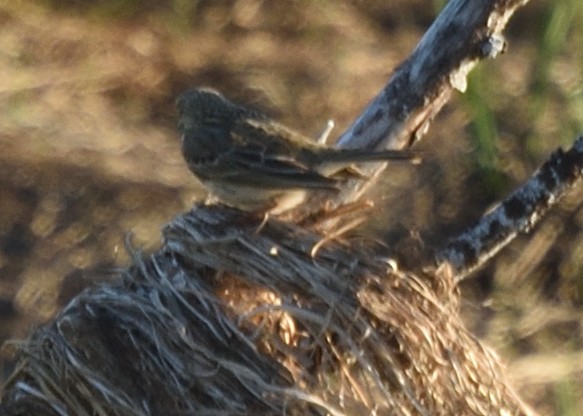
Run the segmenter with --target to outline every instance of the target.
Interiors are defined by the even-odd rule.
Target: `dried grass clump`
[[[145,258],[134,252],[134,266],[121,274],[118,282],[88,290],[71,302],[50,325],[36,332],[22,345],[19,366],[5,386],[3,405],[4,414],[87,415],[130,415],[305,414],[360,415],[364,414],[447,415],[525,414],[529,412],[510,388],[496,355],[469,333],[458,317],[459,296],[447,267],[419,276],[394,269],[387,260],[365,243],[330,242],[322,246],[314,258],[309,253],[323,236],[299,226],[270,219],[264,224],[254,216],[220,206],[199,206],[174,220],[164,230],[165,240],[162,250]]]

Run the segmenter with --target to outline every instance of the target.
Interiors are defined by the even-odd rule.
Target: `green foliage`
[[[577,416],[581,414],[580,404],[579,402],[581,399],[578,384],[572,380],[566,379],[554,385],[554,393],[556,414],[562,416]]]
[[[463,100],[470,115],[471,121],[471,141],[474,149],[472,153],[473,158],[468,164],[473,165],[474,175],[481,184],[484,196],[488,200],[495,200],[501,198],[508,190],[509,181],[498,161],[497,153],[498,133],[499,129],[492,101],[495,93],[491,87],[492,82],[487,62],[475,68],[471,73],[468,80],[468,88],[463,96]]]
[[[579,67],[583,66],[581,61],[583,40],[583,3],[578,0],[559,0],[548,4],[545,12],[541,14],[541,20],[540,25],[543,29],[538,43],[536,60],[533,70],[529,104],[529,116],[533,126],[532,134],[527,141],[527,147],[535,155],[548,151],[543,145],[537,132],[545,127],[542,123],[548,123],[549,118],[557,120],[557,135],[568,140],[583,129],[582,95],[580,88],[573,90],[569,84],[576,80],[569,80],[572,74],[567,73],[562,66],[567,62],[579,55]],[[550,105],[559,102],[560,110],[556,113]]]
[[[471,120],[471,136],[474,149],[474,163],[477,170],[494,173],[500,170],[497,154],[499,132],[503,132],[522,141],[523,155],[517,155],[534,167],[551,151],[561,144],[561,139],[569,143],[575,135],[583,133],[583,94],[581,70],[576,71],[572,68],[583,68],[583,3],[579,0],[561,0],[542,4],[540,13],[536,14],[533,30],[541,28],[533,66],[525,71],[527,77],[523,111],[510,108],[518,102],[516,100],[505,102],[499,98],[505,91],[499,92],[499,77],[503,77],[498,63],[483,62],[470,73],[467,92],[462,96]],[[519,39],[510,39],[510,51],[513,44]]]
[[[478,167],[492,169],[496,168],[496,151],[497,129],[496,118],[492,111],[490,101],[491,88],[489,84],[491,80],[486,74],[484,65],[476,67],[469,77],[468,86],[465,96],[465,100],[471,115],[474,144],[476,148],[475,154]]]

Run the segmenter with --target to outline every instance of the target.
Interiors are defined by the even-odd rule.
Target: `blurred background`
[[[206,85],[218,89],[233,100],[264,110],[288,125],[315,138],[332,118],[337,124],[330,137],[336,138],[386,82],[393,70],[411,52],[442,6],[442,2],[425,0],[190,0],[157,1],[119,0],[70,0],[18,1],[0,0],[0,341],[22,337],[52,317],[81,289],[114,278],[116,270],[128,264],[125,239],[147,254],[160,246],[162,226],[205,195],[181,159],[174,104],[177,94],[188,87]],[[365,230],[385,242],[400,261],[440,246],[479,218],[481,214],[521,183],[559,146],[568,147],[583,128],[583,3],[579,0],[540,0],[518,11],[506,32],[510,44],[507,53],[493,61],[482,63],[470,76],[468,92],[453,96],[418,147],[427,155],[423,165],[391,164],[373,195],[376,205]],[[580,185],[529,235],[520,237],[463,286],[463,317],[476,334],[500,353],[524,398],[543,414],[578,415],[583,407],[583,193]]]

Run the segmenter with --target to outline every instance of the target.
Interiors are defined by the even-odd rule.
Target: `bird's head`
[[[195,129],[205,124],[225,123],[235,114],[238,107],[216,91],[209,88],[197,88],[186,91],[179,95],[176,101],[177,110],[179,114],[178,129],[183,132],[188,129]]]

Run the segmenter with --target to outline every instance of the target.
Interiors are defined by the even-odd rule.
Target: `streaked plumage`
[[[179,118],[178,128],[182,134],[182,151],[190,169],[216,198],[225,204],[245,210],[260,210],[269,211],[277,214],[292,208],[303,201],[307,190],[336,190],[341,182],[351,177],[360,178],[356,172],[347,168],[353,163],[402,159],[411,159],[411,153],[400,151],[367,151],[333,148],[318,144],[259,113],[231,102],[215,91],[203,88],[186,91],[177,98]]]

